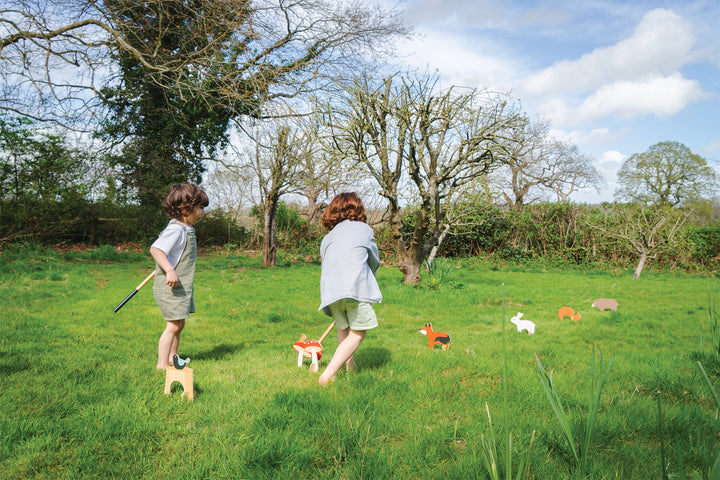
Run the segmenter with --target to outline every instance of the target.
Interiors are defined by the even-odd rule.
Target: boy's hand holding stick
[[[128,296],[113,309],[115,313],[121,308],[143,287],[155,276],[155,271],[154,271],[144,279]]]

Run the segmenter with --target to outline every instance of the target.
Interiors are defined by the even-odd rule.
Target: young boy
[[[165,369],[173,364],[173,358],[177,353],[179,344],[180,334],[184,327],[186,318],[195,311],[193,290],[197,245],[193,225],[197,223],[204,214],[204,208],[208,206],[209,200],[204,190],[195,184],[187,183],[172,186],[170,191],[163,203],[163,208],[171,219],[167,226],[150,248],[150,252],[156,262],[156,272],[153,289],[155,300],[166,322],[166,327],[159,340],[157,369]]]

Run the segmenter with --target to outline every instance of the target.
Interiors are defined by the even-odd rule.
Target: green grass
[[[142,478],[147,479],[479,479],[490,478],[483,459],[484,439],[498,437],[497,460],[504,474],[507,453],[503,439],[512,438],[512,454],[523,461],[529,478],[654,479],[681,473],[707,479],[720,449],[718,410],[718,366],[707,363],[717,357],[708,314],[708,291],[716,288],[717,278],[647,271],[635,282],[631,270],[616,272],[527,269],[463,261],[421,287],[405,286],[396,268],[380,268],[378,278],[385,299],[376,308],[381,327],[370,331],[355,357],[360,370],[324,388],[317,385],[317,375],[297,366],[292,343],[302,335],[318,338],[331,321],[318,312],[320,264],[297,263],[281,257],[276,268],[263,268],[258,258],[226,254],[199,257],[196,278],[196,313],[189,318],[179,352],[192,358],[196,397],[193,403],[182,400],[178,383],[170,396],[163,394],[164,374],[155,370],[158,337],[165,326],[147,286],[116,314],[111,311],[147,274],[154,264],[146,254],[116,254],[112,249],[64,255],[28,247],[0,254],[0,479]],[[551,376],[576,444],[583,445],[587,476],[582,475],[544,390],[537,359]],[[613,362],[594,412],[588,412],[588,394],[595,391],[592,371],[595,348]],[[452,335],[450,350],[430,349],[419,330],[426,322]],[[508,320],[518,312],[537,324],[535,336],[517,332]],[[617,299],[618,312],[600,312],[589,305],[598,297]],[[566,304],[582,314],[580,322],[558,319],[557,310]],[[582,434],[591,414],[594,428],[587,448]],[[328,359],[337,344],[332,333],[324,343]],[[658,397],[662,398],[662,440],[659,432]],[[704,373],[696,364],[704,358]]]

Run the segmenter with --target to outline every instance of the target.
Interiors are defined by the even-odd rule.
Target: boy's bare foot
[[[325,386],[329,384],[330,382],[335,381],[335,377],[327,378],[324,374],[320,376],[318,381],[320,385]]]
[[[353,360],[353,362],[346,364],[346,371],[348,372],[352,372],[356,371],[356,365]]]

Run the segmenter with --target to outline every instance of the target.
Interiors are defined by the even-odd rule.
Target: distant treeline
[[[528,205],[521,211],[508,210],[491,204],[479,204],[455,226],[451,227],[439,247],[438,255],[445,257],[465,257],[480,256],[505,261],[518,261],[544,259],[557,263],[580,265],[634,266],[638,255],[630,241],[611,231],[613,227],[621,227],[612,204],[589,205],[560,202],[548,202]],[[66,198],[61,203],[43,200],[17,202],[10,198],[0,202],[0,243],[30,242],[51,245],[62,242],[110,245],[134,242],[147,247],[168,220],[161,210],[152,210],[135,205],[120,206],[110,203],[89,201],[82,198],[71,200]],[[673,238],[663,239],[660,246],[652,252],[652,264],[658,267],[698,271],[716,271],[720,265],[720,222],[700,221],[683,211],[684,222]],[[218,210],[211,210],[196,227],[200,246],[229,246],[244,249],[258,249],[262,231],[259,218],[252,210],[244,221],[239,221]],[[281,202],[279,210],[276,241],[279,248],[304,255],[317,256],[320,238],[326,233],[319,225],[308,222],[297,208]],[[383,223],[373,224],[379,246],[390,262],[393,256],[389,230]],[[404,220],[409,232],[413,224],[413,210],[407,209]]]

